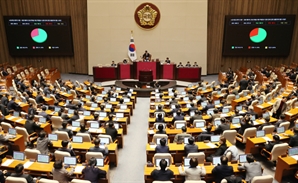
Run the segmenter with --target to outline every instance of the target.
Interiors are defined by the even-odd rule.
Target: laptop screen
[[[120,109],[124,110],[127,109],[127,105],[120,105]]]
[[[112,102],[116,102],[116,98],[110,98],[111,103]]]
[[[182,90],[181,95],[186,95],[186,93],[187,92],[183,91]]]
[[[12,128],[9,128],[8,133],[11,135],[16,135],[16,129]]]
[[[221,164],[221,160],[219,159],[222,157],[218,156],[214,156],[213,159],[212,164],[213,162],[213,165]]]
[[[160,145],[160,140],[163,138],[156,138],[156,141],[157,145]],[[168,139],[166,137],[166,145],[168,143]]]
[[[192,158],[184,158],[184,167],[189,167],[190,165],[190,159]]]
[[[53,141],[57,141],[58,139],[58,135],[56,134],[49,134],[48,137],[49,140]]]
[[[184,126],[186,125],[183,123],[176,123],[175,126],[176,129],[180,129]]]
[[[170,96],[174,96],[174,93],[170,92],[167,94]]]
[[[108,93],[106,91],[102,91],[101,95],[102,94],[104,95]]]
[[[97,99],[97,101],[101,101],[102,99],[102,97],[98,96]]]
[[[247,92],[243,92],[243,95],[246,96],[249,94]]]
[[[220,135],[212,135],[211,138],[211,142],[219,142],[220,138]]]
[[[264,118],[265,120],[265,118],[270,116],[269,113],[265,112],[267,113],[263,113],[262,116]]]
[[[208,109],[207,112],[207,114],[211,115],[215,114],[214,113],[213,109]]]
[[[83,114],[85,116],[90,116],[91,114],[91,112],[89,111],[84,111]]]
[[[256,133],[256,137],[264,137],[265,135],[265,131],[263,130],[258,130]]]
[[[280,134],[285,132],[285,127],[283,125],[282,127],[278,127],[277,129],[277,133]]]
[[[194,111],[190,111],[190,116],[194,116],[195,114],[195,112]]]
[[[95,122],[91,122],[93,123],[90,123],[90,128],[98,129],[99,127],[99,123]]]
[[[107,115],[107,113],[105,112],[99,112],[99,117],[106,117]]]
[[[37,162],[42,163],[49,163],[49,156],[47,155],[38,154],[37,157]]]
[[[74,110],[72,109],[68,109],[68,114],[74,114]]]
[[[215,100],[214,103],[215,105],[219,105],[220,104],[220,100]]]
[[[236,95],[235,98],[238,99],[241,97],[238,95]]]
[[[76,157],[64,157],[64,164],[69,165],[76,165]]]
[[[85,95],[87,96],[84,98],[89,99],[92,97],[90,95]]]
[[[54,110],[55,112],[59,112],[60,111],[60,107],[55,107]]]
[[[239,155],[239,163],[246,163],[247,161],[246,156],[248,155],[245,154],[241,154],[243,155]]]
[[[168,92],[172,92],[173,88],[168,88]]]
[[[81,136],[73,136],[72,140],[74,144],[75,143],[83,143],[83,137]]]
[[[207,102],[202,102],[201,105],[202,107],[206,107],[207,106]]]
[[[108,109],[112,108],[112,104],[105,104],[105,108]]]
[[[122,100],[126,103],[130,102],[130,99],[129,98],[125,98]]]
[[[255,118],[255,115],[251,115],[251,120],[253,121],[257,120]]]
[[[109,144],[109,138],[101,137],[100,140],[100,144]]]
[[[185,97],[184,96],[183,101],[189,101],[189,97]]]
[[[201,96],[196,96],[196,100],[200,100],[201,98]]]
[[[47,94],[46,96],[47,98],[51,98],[50,94]]]
[[[114,123],[114,126],[117,131],[119,128],[119,124],[118,123]]]
[[[160,94],[158,92],[157,94],[156,92],[155,97],[159,98]]]
[[[123,118],[124,117],[124,113],[116,113],[116,118]]]
[[[232,123],[235,124],[239,124],[240,122],[240,118],[235,117],[232,119]]]
[[[288,149],[288,154],[289,156],[298,155],[298,147],[293,147]]]
[[[195,125],[196,128],[203,128],[205,125],[205,123],[203,122],[196,122]]]
[[[42,117],[40,117],[39,120],[40,123],[46,123],[46,118]]]
[[[19,117],[20,115],[20,113],[16,111],[14,111],[13,114],[14,117]]]
[[[242,111],[243,107],[241,106],[236,106],[236,108],[238,111]]]
[[[121,91],[121,88],[117,87],[116,90],[117,91]]]
[[[185,137],[184,140],[184,144],[188,144],[189,142],[188,141],[188,137]]]
[[[191,108],[191,104],[189,103],[187,103],[186,106],[187,108]]]
[[[18,160],[24,161],[22,160],[24,160],[25,156],[23,152],[13,151],[13,159]]]
[[[93,108],[97,108],[98,106],[98,104],[96,103],[92,103],[91,106]]]
[[[223,108],[222,111],[222,113],[229,113],[230,109],[228,108]]]
[[[78,121],[72,121],[72,127],[80,127],[80,122]]]
[[[99,167],[103,167],[104,165],[104,159],[102,158],[98,158],[96,159],[97,163],[98,168]]]
[[[134,90],[133,89],[129,89],[129,92],[132,93],[133,93]]]
[[[219,126],[221,123],[220,119],[216,119],[218,120],[214,120],[214,124],[215,126]]]
[[[217,91],[217,94],[220,95],[221,93],[221,91]]]
[[[155,166],[158,167],[159,167],[160,161],[163,159],[156,158],[155,161]],[[169,161],[170,163],[169,159],[165,159],[166,163],[167,161],[167,166],[170,166]]]
[[[171,109],[176,109],[176,106],[175,105],[171,105]]]

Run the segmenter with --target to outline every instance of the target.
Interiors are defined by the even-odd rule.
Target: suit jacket
[[[281,99],[280,99],[278,100],[277,100],[273,106],[273,107],[271,112],[274,113],[279,109],[281,103]],[[281,110],[281,114],[285,113],[287,108],[287,105],[288,104],[284,103]]]
[[[246,175],[245,179],[248,183],[249,182],[251,181],[253,177],[257,176],[261,176],[262,174],[262,168],[260,162],[252,162],[250,163],[246,163],[243,165],[242,166],[238,166],[238,170],[244,170],[246,171]]]
[[[217,132],[221,134],[226,130],[230,130],[230,124],[224,123],[222,124],[220,124],[216,129]]]
[[[199,119],[203,119],[202,116],[203,115],[195,115],[190,118],[190,122],[193,123],[193,121]]]
[[[118,133],[116,129],[112,127],[108,127],[104,130],[106,130],[106,135],[110,135],[113,141],[115,141],[117,139],[117,135]]]
[[[289,145],[289,146],[293,147],[298,146],[298,134],[293,135],[295,136],[290,136]]]
[[[174,175],[173,171],[169,169],[165,170],[155,170],[157,169],[153,170],[151,173],[151,177],[152,175],[153,180],[160,181],[170,181],[172,177],[173,179]]]
[[[82,170],[82,174],[84,174],[84,180],[88,180],[92,183],[98,183],[98,180],[101,178],[106,178],[106,171],[100,169],[96,167],[92,167],[88,166]]]
[[[165,146],[157,145],[155,149],[155,152],[158,153],[169,153],[169,148],[166,144]]]
[[[32,177],[28,174],[22,174],[24,173],[19,174],[15,173],[12,173],[11,176],[14,177],[18,177],[25,178],[27,182],[28,183],[35,183],[35,182]]]
[[[183,142],[184,140],[184,138],[189,137],[191,137],[191,135],[186,133],[179,133],[181,134],[176,134],[174,138],[174,141],[172,142],[176,143],[179,142]]]
[[[264,126],[268,126],[272,124],[269,123],[264,123],[258,127],[258,130],[262,130]]]
[[[173,118],[172,122],[174,122],[178,120],[184,120],[184,116],[181,114],[182,115],[177,115]]]
[[[212,175],[213,175],[215,179],[215,183],[220,183],[222,179],[224,179],[226,177],[230,176],[234,174],[233,168],[232,166],[222,165],[218,165],[220,166],[215,166],[212,171]]]
[[[19,111],[20,107],[15,101],[12,100],[8,102],[7,106],[8,110],[12,110]]]
[[[50,116],[44,111],[41,111],[39,114],[39,115],[44,117],[45,118],[49,121],[50,120]]]
[[[5,105],[6,107],[8,103],[9,102],[7,97],[5,96],[4,95],[1,99],[1,104]]]
[[[39,104],[46,102],[45,101],[43,97],[44,96],[38,95],[36,97],[36,103]]]
[[[36,130],[40,129],[40,125],[37,125],[34,121],[28,120],[26,120],[24,127],[25,127],[29,135],[35,132]]]
[[[73,134],[72,130],[65,128],[61,127],[63,128],[59,128],[58,131],[64,131],[68,133],[69,138],[72,138]]]
[[[241,122],[240,124],[241,126],[239,130],[238,131],[239,134],[243,135],[243,134],[245,130],[246,129],[254,126],[252,125],[254,124]]]
[[[281,142],[272,141],[274,142],[269,142],[266,144],[265,145],[265,149],[270,152],[271,152],[273,148],[275,145],[280,143]]]
[[[184,171],[181,166],[178,168],[180,175],[184,175],[185,176],[185,180],[201,180],[201,176],[205,176],[206,175],[206,171],[204,166],[198,166],[194,168],[188,168],[184,167]]]
[[[184,147],[185,155],[186,157],[189,153],[198,152],[198,146],[195,144],[186,144]]]
[[[70,153],[71,156],[76,156],[75,152],[71,149],[68,148],[64,148],[62,147],[57,150]]]
[[[246,89],[248,86],[248,81],[244,79],[242,79],[239,83],[239,88],[240,86],[239,91],[240,93],[241,91]]]
[[[47,155],[49,151],[48,146],[52,146],[52,142],[47,138],[40,138],[40,136],[37,140],[37,145],[36,149],[40,151],[41,154]]]
[[[227,145],[226,144],[222,144],[217,148],[216,152],[211,156],[222,156],[227,149]]]
[[[94,147],[96,146],[92,147],[89,149],[89,152],[100,152],[105,156],[109,155],[108,154],[108,148]]]
[[[68,180],[70,176],[74,173],[74,169],[71,169],[71,171],[67,171],[63,166],[62,169],[57,169],[53,168],[52,171],[53,176],[53,180],[56,180],[60,182],[58,183],[69,183],[69,180]]]

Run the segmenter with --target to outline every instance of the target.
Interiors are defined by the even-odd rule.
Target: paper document
[[[261,137],[266,141],[271,141],[273,140],[268,137]]]
[[[217,146],[215,144],[208,142],[210,143],[206,143],[206,145],[212,148],[216,148]]]
[[[75,171],[73,172],[77,173],[81,173],[82,171],[85,167],[86,166],[76,166],[75,169]]]
[[[10,120],[12,120],[16,117],[12,116],[11,116],[7,119]]]
[[[156,145],[150,145],[150,148],[155,149],[156,147]]]
[[[25,169],[30,167],[34,162],[28,161],[23,165]]]
[[[234,124],[232,125],[236,128],[240,128],[240,124]]]
[[[259,123],[255,121],[253,121],[254,126],[255,125],[259,125]]]
[[[8,166],[15,160],[13,159],[7,159],[3,164],[2,162],[1,166]]]
[[[148,130],[148,133],[151,134],[155,134],[154,130]]]
[[[298,155],[293,155],[295,156],[290,156],[296,160],[298,160]]]
[[[16,122],[20,122],[24,119],[21,118],[17,120],[16,121]]]
[[[91,109],[92,111],[96,109],[94,107],[90,107],[90,111]]]
[[[201,128],[201,129],[204,133],[206,130],[205,128]]]

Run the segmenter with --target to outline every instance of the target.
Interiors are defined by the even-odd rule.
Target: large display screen
[[[226,56],[287,56],[289,55],[292,39],[293,30],[295,21],[295,15],[237,15],[229,15],[225,17],[225,26],[223,48],[223,55]]]
[[[70,16],[58,16],[60,17],[52,16],[14,16],[4,16],[4,20],[9,51],[11,56],[66,56],[73,55],[73,44],[72,37],[71,20]]]

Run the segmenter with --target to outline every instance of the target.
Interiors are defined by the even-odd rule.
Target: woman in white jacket
[[[181,166],[178,168],[180,175],[185,175],[185,180],[201,180],[201,176],[205,176],[206,175],[206,171],[204,166],[198,166],[198,162],[197,158],[191,158],[189,161],[189,167],[183,167]]]

